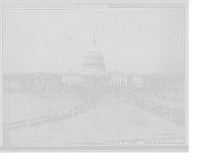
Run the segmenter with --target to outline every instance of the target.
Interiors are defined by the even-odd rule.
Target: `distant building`
[[[143,85],[142,80],[142,76],[140,75],[131,74],[127,74],[127,85],[129,86],[133,86],[142,87]]]
[[[73,86],[80,86],[82,82],[82,77],[80,73],[75,72],[72,70],[71,70],[67,72],[62,75],[62,82],[66,84],[66,85],[70,87]]]
[[[97,48],[95,36],[93,39],[91,48],[87,51],[87,53],[84,58],[83,64],[83,68],[81,72],[75,72],[72,70],[70,70],[64,73],[60,74],[48,74],[39,72],[32,74],[24,74],[23,76],[24,80],[23,87],[31,87],[34,91],[39,92],[43,91],[45,89],[45,85],[48,81],[50,85],[53,83],[53,79],[57,81],[58,82],[62,83],[69,87],[74,87],[78,86],[87,87],[94,87],[94,86],[99,84],[100,83],[104,86],[136,86],[140,88],[142,87],[145,88],[150,88],[160,84],[161,83],[166,83],[166,77],[157,74],[145,75],[127,74],[119,72],[116,70],[113,72],[107,72],[105,68],[105,65],[104,58],[101,51]]]
[[[31,92],[36,91],[49,92],[53,92],[53,88],[56,87],[54,86],[61,82],[61,80],[62,76],[58,74],[49,74],[41,72],[35,72],[37,73],[27,74],[23,74],[17,78],[20,83],[17,89],[20,92]]]
[[[166,78],[164,76],[157,74],[152,74],[145,76],[145,77],[148,83],[149,87],[161,87],[166,85]]]
[[[127,86],[127,75],[123,73],[117,72],[119,71],[115,71],[111,73],[111,77],[112,75],[111,80],[111,85],[114,86]]]

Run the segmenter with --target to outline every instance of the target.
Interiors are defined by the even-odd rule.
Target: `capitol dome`
[[[95,35],[92,42],[92,46],[91,48],[87,53],[84,58],[83,65],[83,71],[86,72],[90,73],[97,72],[105,72],[105,65],[104,58],[101,51],[97,48],[96,43]]]

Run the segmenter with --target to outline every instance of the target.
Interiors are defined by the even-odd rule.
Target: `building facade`
[[[22,75],[23,79],[22,86],[23,88],[27,88],[31,89],[32,92],[39,92],[37,93],[45,92],[45,87],[48,83],[49,87],[51,87],[51,85],[55,82],[61,83],[62,79],[62,74],[54,74],[39,72],[35,72],[37,73],[28,74],[24,74]]]
[[[142,87],[149,88],[150,88],[157,85],[161,84],[165,84],[166,82],[166,78],[167,77],[156,74],[152,74],[150,75],[142,75],[141,77],[142,83]]]
[[[45,86],[47,82],[51,85],[52,85],[54,81],[61,83],[69,87],[74,87],[78,86],[87,87],[93,87],[97,85],[101,84],[104,86],[136,86],[140,88],[142,87],[145,88],[150,88],[156,85],[162,84],[166,83],[166,77],[157,74],[145,75],[127,74],[119,72],[116,70],[113,72],[107,72],[105,68],[105,65],[104,58],[101,51],[98,48],[96,44],[96,40],[94,36],[91,47],[87,52],[87,53],[84,58],[83,64],[83,68],[81,72],[76,72],[72,70],[70,70],[64,73],[60,74],[48,74],[39,72],[32,74],[26,74],[22,75],[24,79],[23,86],[24,87],[30,87],[35,91],[40,91],[40,92],[45,90]]]

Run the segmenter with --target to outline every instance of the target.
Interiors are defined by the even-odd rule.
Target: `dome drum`
[[[88,51],[84,58],[83,65],[83,71],[86,72],[105,72],[105,65],[104,58],[102,54],[102,52],[97,49],[95,37],[94,36],[92,44],[93,42],[92,50]]]

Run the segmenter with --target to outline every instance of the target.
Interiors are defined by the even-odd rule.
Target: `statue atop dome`
[[[94,34],[93,39],[93,41],[92,42],[94,47],[98,47],[96,45],[96,39]]]
[[[97,48],[95,35],[94,34],[92,42],[92,46],[88,52],[87,50],[87,53],[84,58],[83,65],[83,71],[86,72],[94,73],[95,72],[105,72],[105,65],[104,58],[101,51]]]

